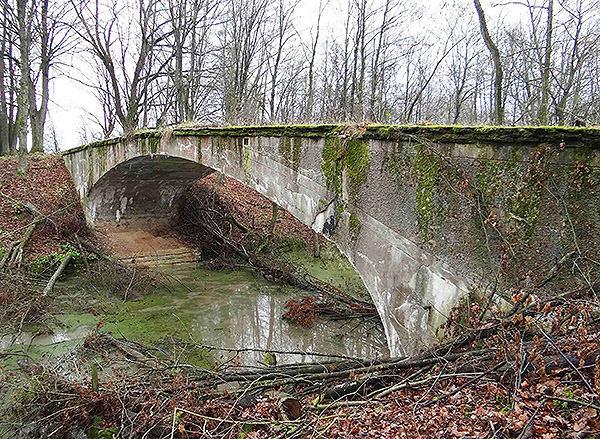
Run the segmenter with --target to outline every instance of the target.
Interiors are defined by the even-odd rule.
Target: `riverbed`
[[[283,318],[287,300],[301,298],[309,294],[296,288],[275,284],[246,269],[220,271],[209,269],[195,263],[157,265],[151,269],[161,277],[160,285],[151,292],[126,301],[100,290],[90,291],[93,287],[84,283],[76,276],[70,276],[57,284],[54,300],[63,312],[57,312],[44,330],[34,327],[17,334],[6,334],[0,338],[0,349],[16,352],[25,352],[36,357],[50,358],[62,355],[80,346],[88,335],[95,331],[107,332],[114,337],[141,342],[150,346],[167,342],[171,345],[193,346],[182,359],[196,366],[210,368],[225,362],[254,367],[263,364],[265,351],[275,352],[278,364],[319,361],[326,358],[347,357],[366,359],[378,358],[389,355],[379,318],[336,320],[317,318],[312,327],[306,328]],[[340,287],[354,288],[359,280],[347,263],[334,258],[325,261],[301,252],[295,252],[293,256],[303,264],[309,272]],[[82,312],[80,303],[91,301],[86,312]]]

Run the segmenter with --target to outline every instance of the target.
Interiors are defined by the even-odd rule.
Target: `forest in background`
[[[60,142],[50,116],[60,96],[52,96],[54,79],[66,77],[92,91],[96,102],[89,102],[90,116],[86,123],[71,122],[83,143],[143,128],[193,122],[211,124],[278,124],[335,122],[532,125],[594,125],[600,120],[599,77],[600,2],[596,0],[523,0],[498,3],[463,0],[428,2],[393,0],[321,0],[304,4],[289,0],[0,0],[0,154],[16,153],[22,144],[35,151],[60,151]]]

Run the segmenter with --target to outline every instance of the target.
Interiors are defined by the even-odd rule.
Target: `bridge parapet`
[[[215,170],[242,181],[292,213],[303,222],[333,241],[355,266],[378,307],[393,355],[405,355],[430,345],[439,335],[438,329],[455,305],[470,291],[475,296],[484,296],[493,290],[509,299],[510,286],[528,276],[531,285],[550,268],[527,274],[530,269],[558,259],[578,245],[582,251],[599,252],[593,230],[600,225],[600,198],[595,182],[600,182],[600,130],[594,128],[510,127],[458,127],[317,125],[313,126],[207,127],[141,131],[131,136],[107,140],[68,151],[63,155],[80,195],[89,222],[168,218],[180,193],[190,182]],[[564,227],[567,214],[574,222],[571,231]]]

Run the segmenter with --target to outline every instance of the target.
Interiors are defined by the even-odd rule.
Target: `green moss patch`
[[[301,152],[302,150],[302,138],[298,137],[281,137],[279,140],[279,154],[283,159],[285,165],[291,168],[295,171],[299,170]]]
[[[349,233],[350,239],[353,243],[357,241],[359,236],[362,229],[362,225],[355,212],[351,212],[349,219]]]
[[[415,172],[417,183],[417,187],[415,195],[416,201],[416,211],[419,228],[419,233],[426,242],[432,238],[432,228],[442,215],[442,209],[434,204],[434,190],[436,183],[437,175],[440,165],[438,157],[421,145],[415,146],[416,154],[414,161]]]
[[[343,167],[343,153],[341,141],[338,136],[330,136],[325,139],[325,141],[322,153],[322,160],[321,169],[326,180],[326,185],[328,189],[334,190],[337,194],[341,194],[341,178]]]
[[[352,201],[356,202],[359,188],[367,181],[369,169],[369,142],[361,139],[352,139],[347,141],[336,136],[332,136],[325,139],[325,143],[322,153],[322,160],[321,169],[326,179],[326,184],[329,189],[335,190],[336,193],[341,194],[341,182],[343,170],[347,170],[350,191],[354,198]]]

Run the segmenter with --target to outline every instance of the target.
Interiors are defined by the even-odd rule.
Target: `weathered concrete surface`
[[[80,194],[89,223],[169,216],[180,192],[188,183],[215,170],[241,181],[274,201],[309,226],[332,239],[355,266],[380,311],[392,355],[403,355],[423,348],[435,341],[437,328],[468,290],[482,292],[506,280],[506,285],[522,276],[515,256],[532,263],[560,257],[571,248],[570,234],[560,229],[566,205],[570,206],[583,195],[592,203],[599,201],[593,183],[583,183],[586,194],[571,187],[581,176],[576,171],[578,163],[585,163],[586,179],[598,178],[600,134],[596,129],[411,127],[370,126],[365,128],[323,125],[311,127],[257,127],[176,129],[169,132],[145,131],[128,138],[112,139],[69,151],[63,156]],[[593,204],[585,223],[599,224],[598,204]],[[539,182],[558,191],[549,195]],[[509,247],[511,258],[503,257]]]

